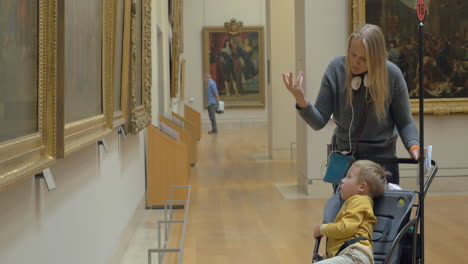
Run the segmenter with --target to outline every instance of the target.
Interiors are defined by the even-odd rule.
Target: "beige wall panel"
[[[128,225],[140,203],[144,199],[145,185],[144,156],[144,134],[127,135],[125,142],[115,131],[105,139],[109,152],[105,153],[103,149],[94,145],[86,147],[72,154],[65,159],[57,160],[51,170],[57,188],[49,193],[43,179],[29,178],[0,194],[0,209],[2,213],[0,229],[0,244],[7,245],[0,248],[0,263],[66,263],[70,264],[93,263],[108,263],[109,258],[116,252],[121,235]],[[77,254],[78,250],[87,254]]]
[[[268,124],[270,141],[269,148],[269,153],[273,159],[291,159],[291,143],[296,141],[296,136],[295,117],[296,111],[294,107],[295,101],[293,97],[285,87],[283,83],[282,76],[282,72],[295,72],[295,49],[294,0],[269,0],[269,32],[270,49],[269,53],[270,61],[271,82],[269,85],[269,94],[271,103],[268,107],[271,116]]]
[[[169,194],[170,186],[177,185],[187,185],[188,181],[188,176],[189,169],[187,159],[187,145],[181,142],[178,142],[165,134],[153,126],[149,126],[148,129],[147,177],[147,194],[146,207],[159,207],[164,206],[164,202],[170,199]],[[182,200],[186,199],[186,194],[175,190],[172,200]]]
[[[193,124],[195,128],[196,138],[199,140],[201,137],[201,113],[195,110],[189,106],[188,105],[184,105],[184,117],[188,120]]]
[[[296,66],[297,70],[304,69],[305,74],[304,85],[307,97],[311,103],[314,103],[320,87],[322,76],[329,62],[336,56],[344,55],[346,51],[346,45],[349,32],[349,24],[348,4],[340,0],[332,0],[330,1],[301,1],[304,7],[295,12],[304,12],[304,30],[302,51],[298,51],[299,55],[296,62]],[[298,122],[302,122],[298,129],[306,129],[306,133],[298,133],[297,143],[298,141],[298,158],[303,159],[297,163],[302,165],[298,169],[298,176],[307,179],[321,179],[323,162],[326,158],[326,145],[330,140],[335,125],[331,121],[326,127],[319,131],[315,131],[303,123],[302,119],[298,118]],[[306,142],[306,148],[299,148]]]
[[[195,165],[198,161],[198,139],[197,135],[198,135],[196,127],[191,121],[180,115],[174,112],[172,112],[172,116],[176,118],[182,122],[183,124],[184,130],[187,131],[190,137],[190,142],[191,144],[187,147],[191,148],[189,152],[191,152],[193,156],[193,164]]]
[[[189,165],[191,164],[195,164],[197,159],[196,154],[193,147],[192,148],[192,144],[194,144],[192,137],[188,131],[187,130],[180,127],[170,120],[163,116],[160,116],[160,121],[164,123],[170,127],[178,132],[180,137],[180,141],[186,144],[188,149],[188,159]]]

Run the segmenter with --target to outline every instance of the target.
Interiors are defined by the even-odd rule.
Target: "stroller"
[[[418,230],[421,220],[421,205],[416,198],[419,192],[412,190],[386,190],[383,196],[374,199],[374,214],[378,220],[373,230],[374,262],[379,264],[398,263],[417,263],[416,261],[421,258],[421,253],[418,241],[421,235]],[[326,203],[323,216],[323,222],[328,223],[333,222],[341,207],[343,202],[340,197],[340,194],[335,185],[334,189],[335,193]],[[438,168],[437,163],[431,160],[431,169],[424,184],[423,193],[424,198],[431,183],[437,172]],[[412,159],[401,159],[395,159],[387,160],[384,162],[403,163],[410,163],[417,164],[418,162]],[[313,262],[319,259],[318,251],[321,238],[318,238],[315,244]],[[379,160],[373,160],[377,162],[383,162]]]

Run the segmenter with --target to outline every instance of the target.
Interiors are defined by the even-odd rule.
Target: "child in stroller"
[[[381,166],[374,162],[367,160],[360,160],[353,163],[341,183],[341,198],[346,201],[341,208],[333,223],[317,225],[314,230],[314,237],[317,238],[324,236],[328,236],[327,249],[327,259],[321,261],[321,263],[374,263],[373,255],[372,234],[377,220],[373,212],[373,199],[382,195],[385,191],[387,183],[386,179],[387,173]]]

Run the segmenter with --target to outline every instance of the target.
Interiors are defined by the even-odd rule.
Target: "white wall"
[[[144,197],[145,176],[144,167],[144,133],[134,136],[128,135],[126,141],[119,141],[116,131],[105,139],[110,153],[104,152],[94,145],[77,152],[63,160],[58,160],[51,169],[57,187],[54,191],[48,192],[44,181],[31,177],[0,193],[0,263],[17,264],[27,264],[31,263],[42,264],[65,263],[69,264],[96,263],[106,263],[115,253],[121,235]]]
[[[267,107],[268,111],[269,147],[269,154],[276,160],[281,160],[290,159],[291,155],[291,143],[296,142],[296,136],[295,115],[296,111],[294,107],[295,101],[293,97],[284,86],[281,74],[285,72],[295,72],[295,36],[294,13],[294,0],[268,0],[269,3],[268,8],[269,15],[268,24],[268,47],[269,45],[268,57],[270,61],[270,78],[271,82],[268,87],[268,103]]]
[[[468,146],[468,134],[466,133],[468,130],[468,115],[454,115],[444,116],[424,115],[424,139],[425,145],[433,145],[433,159],[438,162],[439,166],[437,177],[458,176],[468,176],[468,159],[465,153]],[[413,165],[409,171],[402,171],[402,176],[416,177],[417,173]],[[399,139],[398,146],[398,156],[407,157],[408,155]],[[416,124],[419,130],[419,116],[414,116]]]
[[[132,226],[131,220],[137,208],[142,208],[145,196],[144,131],[137,135],[127,135],[125,142],[115,131],[105,139],[110,153],[99,151],[96,145],[85,148],[57,162],[51,169],[57,188],[49,193],[43,180],[31,177],[0,193],[0,263],[11,264],[52,264],[56,263],[79,264],[87,263],[91,264],[114,263],[122,252],[128,239],[128,233]],[[163,47],[157,47],[157,39],[152,40],[153,57],[157,55],[157,49],[164,48],[164,61],[169,61],[168,48],[169,38],[167,16],[167,0],[152,0],[152,35],[157,36],[157,25],[163,32]],[[157,125],[159,118],[158,103],[158,89],[164,89],[164,108],[167,113],[170,109],[169,88],[169,75],[168,62],[164,67],[164,87],[158,87],[158,67],[157,60],[153,60],[152,71],[152,123]]]
[[[171,31],[168,19],[168,11],[167,0],[152,0],[152,13],[151,34],[152,38],[151,43],[153,60],[152,61],[152,89],[151,93],[152,101],[152,124],[159,127],[159,116],[171,112],[170,89],[169,66],[169,41],[170,31]],[[163,57],[164,65],[162,69],[159,69],[157,55],[158,57],[158,49],[163,49]],[[162,87],[159,84],[158,70],[162,70],[164,78]],[[162,47],[158,47],[158,26],[162,33]],[[160,101],[163,105],[164,112],[160,113]],[[161,95],[163,95],[163,99],[160,100]]]
[[[296,2],[296,8],[296,27],[296,72],[303,71],[305,75],[303,83],[306,95],[310,102],[314,103],[319,90],[322,76],[328,64],[334,57],[345,54],[350,19],[349,14],[348,4],[340,0],[322,1],[313,1],[301,0]],[[298,182],[302,185],[306,184],[309,179],[321,179],[321,167],[326,157],[326,145],[330,140],[334,126],[331,121],[326,127],[319,131],[314,131],[305,124],[300,117],[297,117],[297,164]]]
[[[206,87],[203,87],[203,40],[202,31],[204,26],[224,26],[224,22],[234,18],[243,22],[245,26],[265,26],[265,0],[239,0],[235,1],[229,0],[186,0],[184,4],[184,52],[182,55],[186,60],[185,102],[196,110],[201,112],[204,125],[209,124],[208,114],[203,103],[203,91]],[[266,110],[262,108],[260,109],[227,109],[226,113],[222,115],[217,115],[217,120],[222,127],[223,123],[238,124],[242,125],[248,123],[266,123]],[[190,98],[193,98],[193,102],[190,102]]]

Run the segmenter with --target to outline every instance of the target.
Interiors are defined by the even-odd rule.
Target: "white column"
[[[294,99],[284,86],[281,75],[284,72],[295,72],[295,42],[294,17],[295,13],[294,8],[294,0],[269,0],[267,3],[267,44],[268,50],[267,57],[270,65],[268,89],[268,129],[269,155],[276,160],[287,160],[291,159],[291,143],[296,142],[296,137]]]
[[[323,74],[330,61],[336,56],[345,55],[350,25],[350,19],[349,15],[350,9],[349,3],[340,0],[320,1],[315,1],[295,0],[296,46],[296,72],[303,71],[305,75],[303,86],[308,100],[313,104],[318,93]],[[326,146],[330,141],[334,126],[332,121],[326,127],[319,131],[314,131],[306,125],[302,118],[298,117],[296,126],[297,132],[297,170],[298,184],[306,193],[310,192],[311,186],[314,179],[320,180],[322,176],[322,166],[326,158]]]

